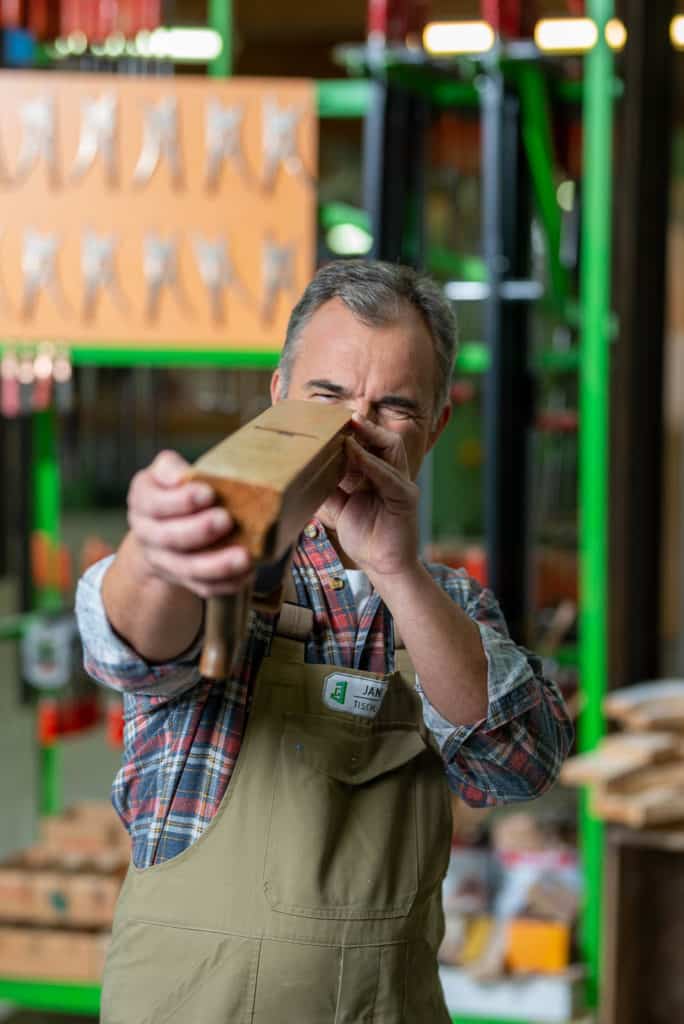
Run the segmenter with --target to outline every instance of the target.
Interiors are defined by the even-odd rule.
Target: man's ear
[[[282,385],[281,376],[279,368],[276,368],[271,377],[270,388],[271,399],[273,404],[281,400],[282,396]]]
[[[450,420],[452,411],[452,406],[450,401],[443,407],[436,425],[433,429],[430,435],[428,445],[426,449],[426,454],[432,449]]]

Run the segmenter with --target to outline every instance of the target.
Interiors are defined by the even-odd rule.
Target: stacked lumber
[[[564,767],[561,778],[566,784],[590,786],[592,811],[603,820],[641,829],[667,826],[684,822],[684,680],[668,680],[643,684],[610,693],[604,701],[604,713],[620,730],[604,739],[594,751],[571,758]]]
[[[0,865],[0,977],[96,983],[101,979],[116,903],[129,858],[129,837],[109,804],[88,801],[75,805],[63,814],[43,819],[39,843],[13,855]]]

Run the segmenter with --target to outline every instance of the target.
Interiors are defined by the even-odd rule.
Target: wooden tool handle
[[[206,678],[216,680],[229,678],[238,662],[247,633],[247,621],[251,604],[252,588],[251,583],[234,595],[209,598],[206,604],[205,631],[204,644],[200,662],[200,673]]]

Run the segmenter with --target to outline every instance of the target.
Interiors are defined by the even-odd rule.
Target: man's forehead
[[[362,378],[376,390],[386,393],[413,395],[432,392],[435,368],[433,343],[420,315],[408,304],[399,319],[376,325],[365,323],[338,298],[322,304],[301,330],[293,352],[292,370],[302,386],[310,379],[326,379],[354,391]]]
[[[433,351],[432,339],[422,318],[416,309],[403,299],[396,309],[397,315],[378,316],[378,321],[374,322],[357,314],[338,298],[334,298],[321,305],[299,332],[299,342],[305,344],[308,350],[320,346],[326,347],[331,344],[351,345],[357,340],[364,348],[372,338],[376,345],[382,343],[396,350],[424,351],[431,355]]]

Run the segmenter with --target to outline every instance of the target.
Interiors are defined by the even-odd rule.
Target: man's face
[[[432,339],[419,313],[408,302],[403,307],[400,322],[386,326],[368,326],[359,321],[340,299],[335,298],[321,306],[302,330],[299,337],[287,397],[327,402],[340,402],[386,429],[399,433],[404,443],[411,479],[416,478],[426,452],[431,448],[448,420],[449,410],[445,407],[434,427],[435,356]],[[274,403],[282,397],[280,377],[277,370],[272,379],[271,392]]]

